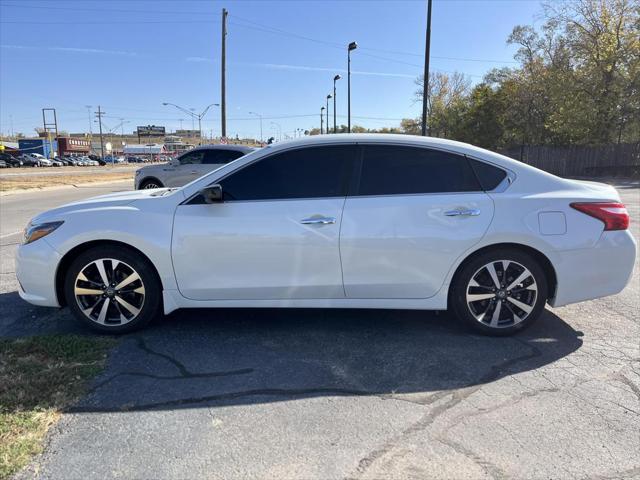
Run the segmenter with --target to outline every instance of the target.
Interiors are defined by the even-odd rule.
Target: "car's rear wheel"
[[[160,312],[161,285],[153,268],[146,259],[130,249],[110,246],[98,246],[82,253],[72,262],[66,274],[64,290],[67,304],[78,319],[92,328],[103,332],[124,333],[140,328],[150,322]]]
[[[509,335],[526,328],[536,321],[543,311],[548,295],[548,288],[544,270],[531,255],[516,249],[503,249],[481,253],[465,264],[454,279],[449,303],[457,317],[480,333],[500,336]]]
[[[140,185],[140,189],[152,189],[163,188],[163,186],[161,182],[157,180],[153,179],[143,181]]]

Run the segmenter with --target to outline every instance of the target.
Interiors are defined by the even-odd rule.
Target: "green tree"
[[[450,74],[442,72],[432,72],[429,76],[427,104],[427,131],[430,136],[443,137],[449,137],[456,134],[459,129],[461,121],[461,114],[464,107],[465,100],[470,90],[470,81],[465,75],[457,72]],[[416,102],[422,103],[424,88],[424,76],[420,75],[416,80],[417,89],[414,98]]]

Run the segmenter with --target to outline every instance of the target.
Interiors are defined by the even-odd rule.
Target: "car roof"
[[[207,145],[202,145],[198,146],[188,151],[201,150],[225,150],[238,151],[246,153],[253,152],[256,148],[244,145],[226,144],[209,144]]]
[[[263,147],[264,153],[282,151],[290,148],[319,145],[342,144],[359,144],[373,143],[403,145],[411,145],[444,150],[485,160],[518,173],[532,174],[545,177],[551,180],[558,180],[558,177],[514,159],[486,149],[462,142],[434,137],[399,134],[359,133],[348,133],[344,134],[328,134],[308,136],[276,143]]]

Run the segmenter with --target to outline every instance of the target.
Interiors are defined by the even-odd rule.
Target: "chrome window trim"
[[[268,152],[237,169],[230,172],[211,183],[206,186],[214,185],[222,181],[229,176],[257,162],[278,154],[290,151],[328,146],[341,146],[350,145],[362,147],[368,146],[402,146],[435,150],[465,157],[472,160],[485,163],[505,171],[507,175],[494,189],[490,190],[467,191],[463,192],[439,192],[417,193],[390,194],[376,195],[354,195],[323,197],[315,197],[280,199],[240,200],[229,200],[224,203],[237,203],[277,201],[296,201],[339,198],[366,198],[410,196],[478,194],[485,193],[502,193],[507,190],[517,177],[516,173],[509,169],[482,158],[439,146],[423,146],[410,142],[388,141],[342,142],[338,141],[311,145],[298,145],[287,148],[283,148],[272,152]],[[179,206],[186,205],[201,193],[198,191],[179,204]]]

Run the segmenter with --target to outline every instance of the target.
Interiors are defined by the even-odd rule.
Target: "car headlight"
[[[63,221],[57,221],[53,222],[50,222],[33,225],[30,222],[27,226],[24,231],[24,244],[28,244],[33,242],[51,233],[64,223]]]

